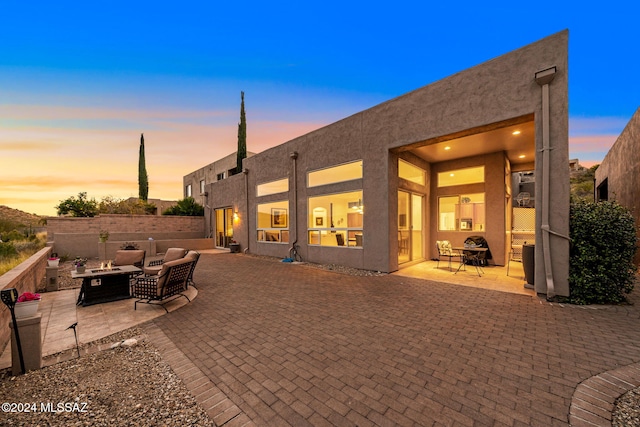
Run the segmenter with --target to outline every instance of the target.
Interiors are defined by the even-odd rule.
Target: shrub
[[[169,208],[163,212],[163,215],[192,216],[204,216],[204,207],[196,202],[192,197],[187,197],[177,202],[177,204]]]
[[[18,251],[17,250],[12,243],[8,242],[0,242],[0,257],[1,259],[5,259],[12,258],[18,255]]]
[[[12,231],[5,233],[2,234],[2,241],[6,242],[23,240],[25,238],[24,234],[17,230],[12,230]]]
[[[578,200],[572,203],[570,210],[570,231],[571,243],[569,280],[571,292],[570,302],[580,304],[600,303],[599,304],[626,302],[625,295],[633,291],[636,269],[633,260],[636,249],[637,235],[633,216],[627,209],[614,202],[606,202],[592,203]]]

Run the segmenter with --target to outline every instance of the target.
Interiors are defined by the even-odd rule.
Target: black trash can
[[[532,288],[534,287],[535,271],[535,245],[531,244],[524,244],[522,250],[522,258],[523,266],[525,277],[527,284],[526,286]]]

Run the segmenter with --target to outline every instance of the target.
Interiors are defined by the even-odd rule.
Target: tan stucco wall
[[[397,152],[408,146],[419,145],[432,139],[504,121],[535,117],[536,135],[536,174],[541,176],[541,123],[542,100],[541,89],[535,81],[535,72],[555,65],[558,71],[551,85],[551,178],[550,197],[552,228],[557,233],[568,235],[569,192],[568,157],[567,30],[359,113],[246,159],[244,165],[248,169],[249,207],[267,200],[255,198],[255,184],[290,177],[289,201],[293,204],[293,185],[297,185],[297,217],[290,221],[290,230],[297,223],[298,242],[304,259],[316,262],[332,262],[355,267],[389,272],[397,269]],[[307,247],[307,198],[312,195],[363,189],[365,208],[364,223],[365,245],[361,248]],[[360,159],[363,161],[363,179],[317,188],[306,188],[306,175],[309,171]],[[568,241],[552,236],[551,244],[557,295],[568,294]],[[255,244],[255,236],[250,233],[252,252],[268,255],[285,256],[286,245]],[[218,197],[225,197],[214,182],[210,203],[219,206]],[[536,276],[537,291],[545,293],[546,289],[543,273]],[[250,230],[255,230],[255,211],[239,213],[248,216]],[[298,176],[293,177],[293,162],[289,154],[296,151]],[[504,246],[499,243],[491,246],[498,256],[504,257]],[[542,266],[542,247],[536,247],[537,268]],[[502,212],[496,221],[505,222],[504,201],[500,201]],[[436,240],[430,235],[428,245]],[[236,198],[245,198],[244,194],[237,194]]]
[[[615,201],[631,210],[636,220],[636,225],[640,227],[640,190],[639,186],[640,180],[640,107],[635,113],[605,157],[595,173],[595,183],[596,189],[606,178],[608,185],[608,200]],[[640,264],[640,251],[637,251],[635,260],[636,264]],[[638,236],[640,239],[640,228]]]
[[[98,246],[100,230],[105,230],[110,233],[109,242],[144,241],[151,238],[157,241],[177,239],[199,239],[205,237],[205,217],[138,215],[126,215],[106,214],[90,218],[60,217],[47,217],[47,240],[53,243],[54,251],[62,256],[97,258],[100,254]]]

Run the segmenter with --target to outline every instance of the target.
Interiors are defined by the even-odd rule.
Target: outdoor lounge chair
[[[193,280],[193,274],[200,256],[200,253],[196,251],[191,250],[186,254],[184,258],[187,259],[194,261],[192,265],[192,267],[187,280],[187,286],[191,285],[192,286],[197,289]]]
[[[143,268],[145,275],[151,276],[152,275],[157,275],[160,271],[164,263],[184,258],[187,252],[187,250],[183,248],[168,248],[163,258],[159,260],[150,261],[148,265]]]
[[[155,276],[150,276],[138,277],[134,283],[132,293],[134,297],[138,298],[134,304],[134,310],[137,309],[137,303],[142,302],[150,304],[156,301],[168,312],[164,304],[183,295],[189,301],[191,300],[183,293],[187,288],[187,282],[196,261],[183,258],[178,260],[168,262],[163,264],[159,274]]]
[[[451,258],[457,258],[462,259],[463,255],[459,253],[453,251],[451,244],[447,239],[443,241],[436,241],[436,246],[438,254],[438,258],[436,259],[437,263],[437,268],[439,268],[440,257],[448,258],[449,271],[452,271],[451,262]]]

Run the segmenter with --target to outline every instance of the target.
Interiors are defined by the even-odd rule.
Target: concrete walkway
[[[146,327],[150,337],[161,337],[173,366],[188,370],[182,378],[218,425],[301,426],[371,426],[378,425],[422,426],[441,425],[543,426],[568,425],[570,414],[573,425],[605,425],[610,422],[611,398],[600,392],[606,388],[596,375],[618,384],[607,392],[619,395],[640,378],[640,308],[633,306],[580,307],[550,303],[533,296],[462,286],[403,276],[357,277],[238,254],[202,255],[196,274],[199,298],[179,310],[153,320]],[[606,372],[626,367],[629,381],[620,382]],[[595,380],[599,386],[597,395],[591,392]],[[596,411],[602,424],[593,420]]]
[[[54,292],[42,293],[38,311],[41,317],[42,356],[47,357],[76,347],[74,332],[68,327],[77,322],[76,330],[79,345],[90,343],[118,332],[143,323],[165,314],[165,310],[160,305],[138,304],[137,310],[134,310],[134,298],[82,307],[76,305],[79,289],[71,289]],[[11,367],[11,345],[9,342],[0,357],[0,369]],[[189,302],[186,298],[181,297],[168,302],[165,306],[170,312],[178,309]],[[197,296],[197,290],[191,287],[184,293],[192,300]],[[55,359],[47,363],[55,363]]]

